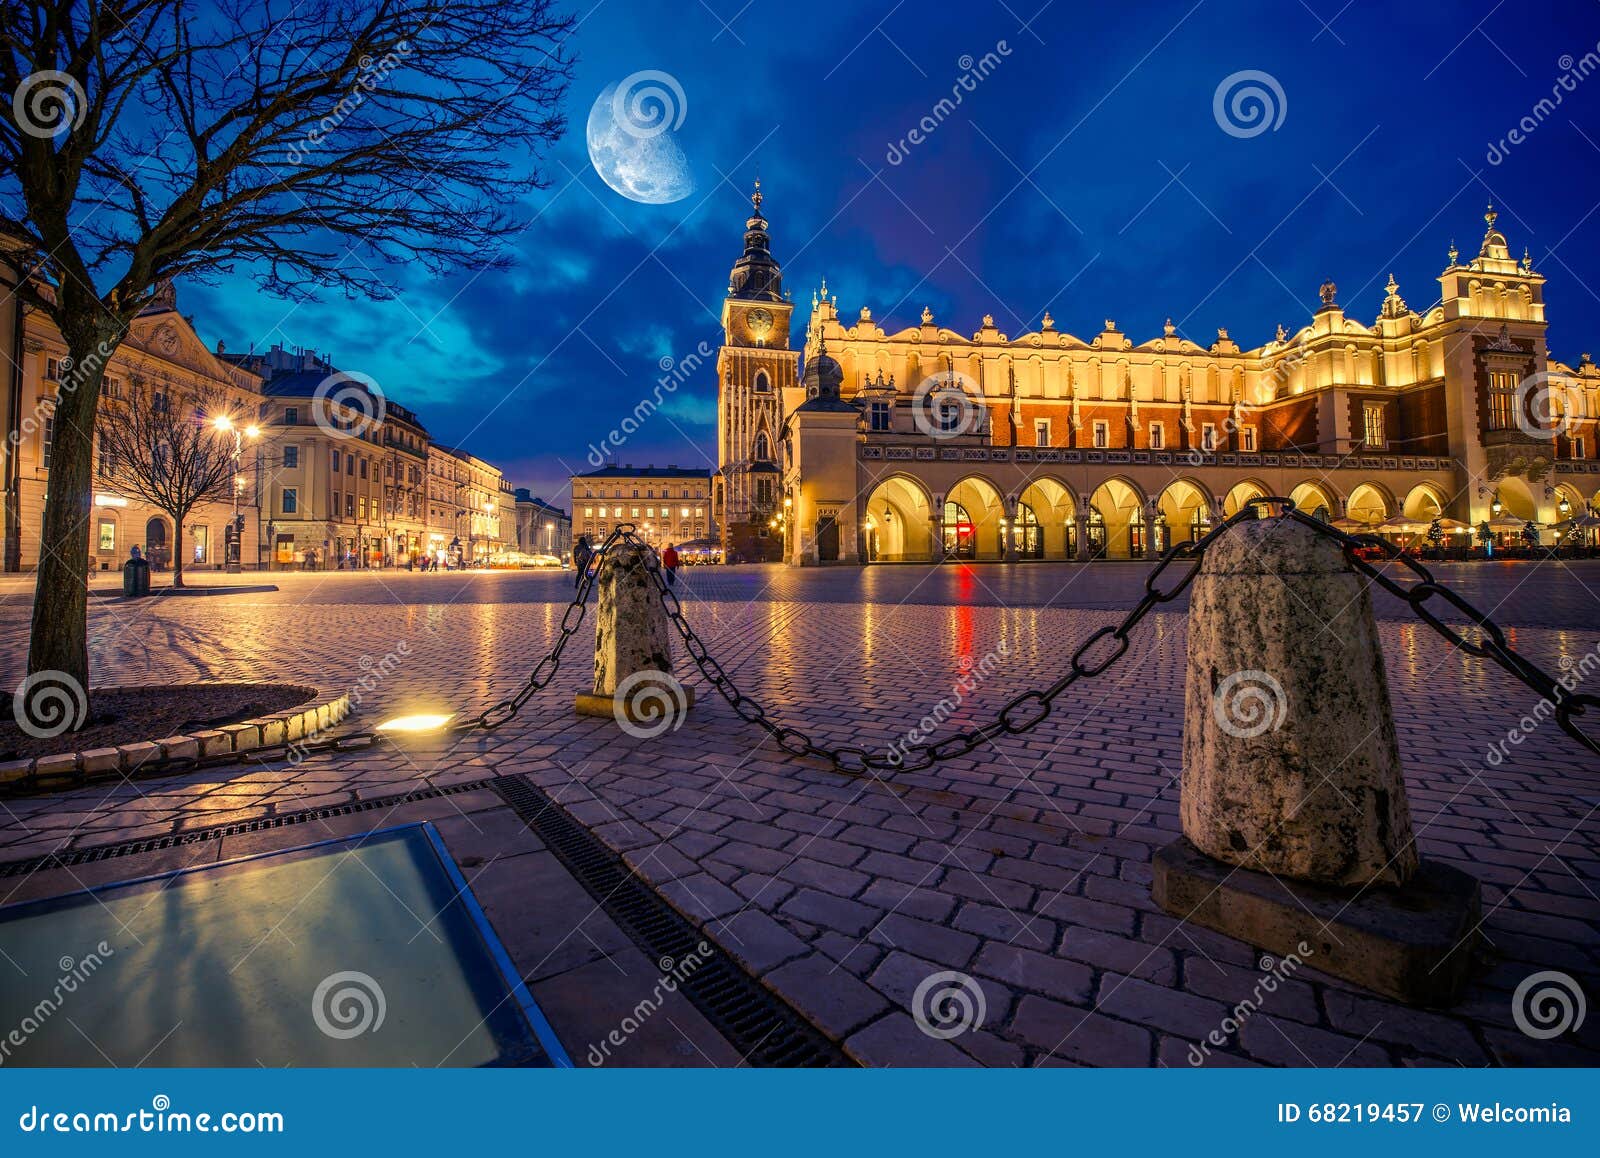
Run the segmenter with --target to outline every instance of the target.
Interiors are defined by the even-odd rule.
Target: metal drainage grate
[[[454,795],[489,787],[492,780],[481,780],[422,789],[398,795],[265,817],[160,837],[118,844],[95,846],[63,853],[54,853],[0,864],[0,879],[87,864],[112,858],[154,851],[387,808]]]
[[[565,813],[546,793],[520,775],[495,780],[493,787],[525,823],[550,848],[597,903],[651,958],[685,959],[705,937],[630,870],[608,847]],[[777,1067],[833,1067],[854,1065],[832,1041],[722,952],[684,976],[678,987],[750,1064]]]

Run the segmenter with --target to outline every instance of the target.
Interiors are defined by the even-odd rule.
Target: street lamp
[[[253,441],[260,436],[260,428],[253,424],[240,429],[227,414],[219,414],[212,419],[212,426],[218,433],[234,435],[232,455],[234,469],[233,488],[233,515],[230,525],[231,535],[227,537],[226,573],[239,573],[241,569],[240,558],[242,546],[242,525],[239,507],[239,497],[245,481],[244,476],[239,473],[241,468],[243,439],[247,436]]]

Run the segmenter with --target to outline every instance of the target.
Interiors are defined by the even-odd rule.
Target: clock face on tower
[[[757,308],[750,311],[746,316],[746,323],[749,333],[759,341],[763,341],[770,335],[773,325],[773,316],[770,311],[763,308]]]

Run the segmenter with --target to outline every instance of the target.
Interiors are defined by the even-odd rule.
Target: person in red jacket
[[[661,556],[661,563],[668,581],[669,585],[675,585],[676,577],[676,571],[679,565],[679,555],[674,545],[669,542]]]

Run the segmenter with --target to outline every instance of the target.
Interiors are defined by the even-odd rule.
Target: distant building
[[[587,535],[596,546],[620,523],[632,523],[642,538],[657,546],[713,536],[717,531],[710,517],[710,471],[673,467],[611,465],[571,477],[572,530],[575,535]]]
[[[525,487],[515,490],[516,512],[516,543],[518,550],[530,554],[545,554],[563,558],[570,554],[572,541],[572,521],[569,513],[534,496]]]
[[[428,466],[428,537],[430,551],[447,559],[469,565],[482,564],[515,541],[515,497],[503,489],[503,477],[498,469],[468,452],[434,442],[430,447]]]

